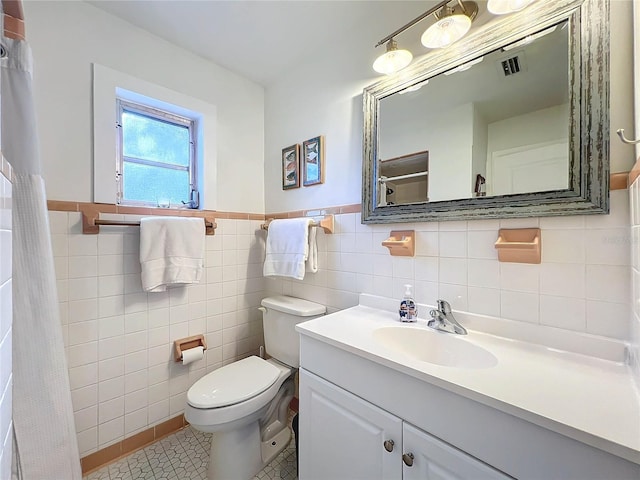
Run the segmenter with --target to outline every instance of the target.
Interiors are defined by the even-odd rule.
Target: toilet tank
[[[309,301],[293,297],[280,295],[269,297],[262,300],[263,326],[266,352],[271,356],[284,363],[295,368],[299,368],[299,335],[295,330],[295,325],[325,314],[326,310],[325,306]]]

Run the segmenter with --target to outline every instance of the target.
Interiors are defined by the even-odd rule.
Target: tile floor
[[[138,479],[153,480],[180,480],[184,479],[197,480],[206,480],[208,459],[210,449],[211,435],[194,430],[190,427],[187,427],[149,446],[100,469],[86,476],[84,480],[134,480]],[[257,475],[253,480],[295,480],[297,475],[296,468],[296,460],[295,443],[292,436],[292,440],[288,447]]]

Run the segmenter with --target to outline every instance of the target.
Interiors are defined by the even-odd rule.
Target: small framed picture
[[[300,166],[300,144],[296,144],[282,149],[282,186],[284,190],[300,187],[300,174],[299,170]]]
[[[324,136],[319,136],[303,142],[303,186],[309,186],[324,183]]]

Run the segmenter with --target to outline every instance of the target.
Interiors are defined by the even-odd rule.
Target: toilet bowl
[[[288,406],[295,393],[294,375],[299,365],[299,340],[294,328],[296,324],[324,314],[325,306],[292,297],[276,296],[262,300],[263,321],[266,351],[274,357],[266,360],[254,355],[224,366],[206,375],[194,383],[187,393],[187,404],[185,408],[185,419],[197,430],[213,433],[208,472],[208,480],[249,480],[280,453],[291,441],[291,431],[288,425]]]

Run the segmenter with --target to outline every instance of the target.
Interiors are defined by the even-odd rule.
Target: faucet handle
[[[438,310],[439,310],[445,314],[447,314],[451,313],[451,307],[449,303],[447,301],[439,299],[438,301],[437,299],[437,306]]]

